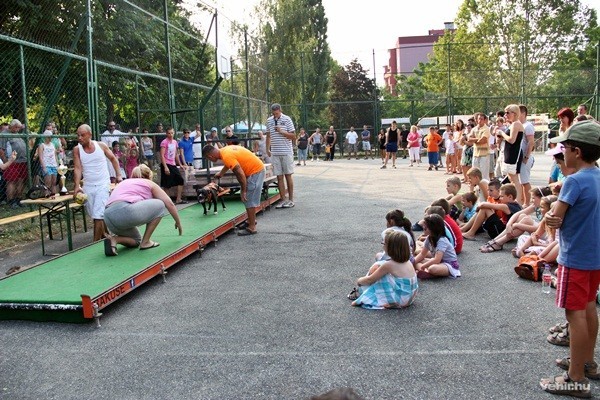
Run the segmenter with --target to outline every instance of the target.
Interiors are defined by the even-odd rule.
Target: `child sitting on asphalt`
[[[480,247],[480,251],[484,253],[488,253],[502,250],[504,244],[516,238],[520,238],[524,233],[528,234],[535,231],[543,216],[549,209],[550,204],[547,197],[551,192],[550,187],[535,187],[530,190],[532,200],[532,204],[513,215],[508,221],[506,225],[506,229],[495,238],[489,241],[484,245]],[[543,202],[546,207],[544,211]],[[546,199],[545,203],[542,199]]]
[[[462,186],[461,182],[459,177],[453,177],[446,179],[446,190],[448,194],[446,198],[449,204],[450,210],[448,214],[455,220],[457,219],[462,210],[462,204],[461,199],[464,192],[461,190]]]
[[[465,224],[476,214],[477,208],[477,196],[472,192],[469,192],[462,194],[461,199],[462,206],[462,210],[457,219],[457,224],[458,222],[459,227]]]
[[[438,213],[444,220],[446,226],[449,230],[451,235],[449,238],[456,252],[456,254],[460,254],[462,250],[463,244],[462,232],[461,232],[460,228],[454,219],[450,217],[450,205],[446,199],[441,198],[431,203],[432,206],[437,206],[442,207],[444,213]]]
[[[475,240],[475,235],[481,227],[487,233],[491,239],[495,239],[500,233],[506,229],[506,225],[511,216],[522,209],[521,205],[515,201],[517,194],[516,187],[512,184],[508,184],[502,185],[498,191],[497,201],[495,197],[495,184],[493,187],[491,181],[489,191],[494,197],[495,202],[486,202],[482,203],[478,206],[478,210],[474,218],[467,224],[460,229],[464,232],[467,226],[469,230],[462,235],[465,240]]]
[[[436,214],[432,214],[425,217],[424,222],[424,233],[428,236],[420,253],[416,256],[414,265],[417,272],[417,277],[421,279],[427,279],[437,277],[457,277],[461,276],[457,256],[452,245],[445,235],[445,228],[444,219]]]
[[[396,231],[390,231],[385,235],[384,250],[391,259],[378,261],[373,265],[367,275],[357,280],[357,285],[347,297],[353,301],[352,305],[370,309],[403,308],[411,305],[418,291],[418,283],[413,264],[409,261],[411,250],[407,236],[403,233]]]
[[[467,175],[470,186],[470,190],[476,194],[479,202],[483,202],[487,201],[489,180],[482,177],[481,171],[476,167],[472,167],[467,171]]]
[[[542,219],[535,227],[533,231],[519,236],[518,242],[513,255],[520,257],[526,254],[533,253],[538,255],[547,247],[557,241],[556,230],[547,226],[543,217],[551,210],[552,206],[559,197],[553,195],[542,197],[540,204]]]
[[[386,228],[381,235],[382,239],[381,243],[384,244],[386,235],[390,230],[399,232],[405,234],[409,242],[409,246],[411,250],[411,254],[413,254],[415,249],[415,240],[410,221],[406,218],[404,212],[398,209],[394,209],[386,214]],[[389,255],[385,254],[385,248],[383,251],[376,254],[376,261],[389,260]]]

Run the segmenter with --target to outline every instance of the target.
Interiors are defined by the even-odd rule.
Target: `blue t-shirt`
[[[179,147],[183,150],[184,158],[186,163],[192,163],[194,160],[193,145],[194,139],[190,137],[187,141],[184,137],[179,142]]]
[[[474,206],[470,208],[466,207],[464,209],[464,215],[465,221],[469,221],[476,213],[477,211],[477,207],[475,204]]]
[[[559,233],[559,255],[557,261],[565,267],[584,270],[600,270],[600,247],[598,243],[600,239],[600,169],[594,167],[583,169],[567,177],[564,182],[559,197],[559,201],[566,203],[570,206],[566,212]]]

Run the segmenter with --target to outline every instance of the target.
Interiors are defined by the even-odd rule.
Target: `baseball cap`
[[[581,142],[594,146],[600,146],[600,125],[596,121],[586,120],[575,123],[567,130],[564,135],[558,136],[550,140],[551,143],[560,143],[569,140]]]
[[[218,131],[216,127],[212,127],[211,129],[211,133],[213,131]]]
[[[558,145],[553,148],[550,149],[545,152],[546,155],[553,156],[562,153],[564,149],[564,147],[560,142]]]
[[[42,136],[52,136],[53,132],[52,134],[52,131],[48,130],[45,130],[42,134]]]
[[[271,110],[273,111],[281,109],[281,105],[278,103],[273,103],[271,106]]]

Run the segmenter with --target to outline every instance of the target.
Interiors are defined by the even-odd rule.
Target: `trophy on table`
[[[62,163],[62,160],[60,164],[57,168],[57,171],[60,176],[61,185],[60,194],[60,195],[64,195],[68,194],[68,191],[65,185],[66,178],[65,174],[67,173],[68,169],[68,167]]]

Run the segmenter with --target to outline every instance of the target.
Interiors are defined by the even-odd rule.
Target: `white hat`
[[[23,124],[17,119],[13,119],[9,124],[10,127],[18,126],[22,128],[23,126]]]
[[[52,131],[48,130],[45,130],[42,134],[42,136],[51,136],[53,135]]]

